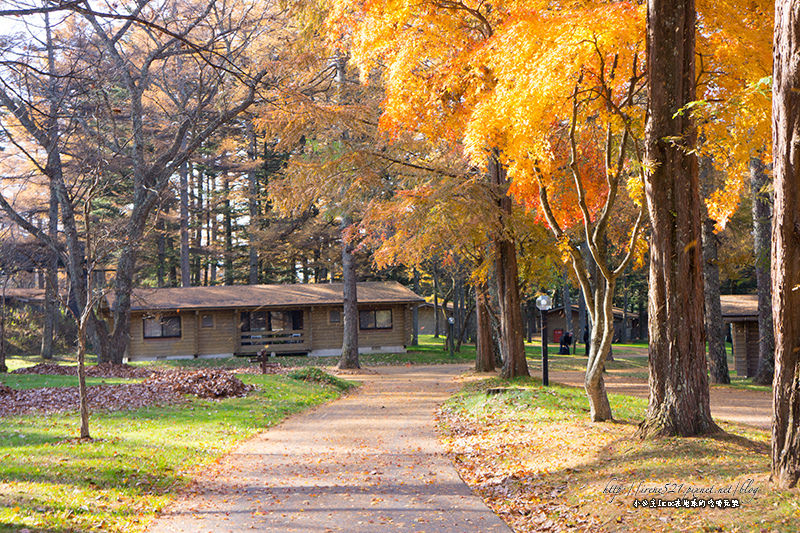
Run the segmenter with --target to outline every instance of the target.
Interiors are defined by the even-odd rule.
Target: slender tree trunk
[[[439,288],[437,268],[434,263],[432,270],[433,281],[434,291],[434,338],[439,338],[440,334],[440,317],[439,294]]]
[[[620,341],[622,343],[626,343],[629,341],[628,328],[628,314],[629,298],[628,281],[626,276],[623,285],[623,295],[622,318]]]
[[[189,248],[189,204],[188,163],[184,163],[179,168],[179,200],[180,206],[179,210],[180,228],[180,261],[181,283],[182,288],[191,286],[191,278]]]
[[[502,377],[509,378],[520,376],[530,376],[525,353],[518,281],[518,271],[515,241],[507,233],[512,211],[512,199],[507,193],[508,182],[505,170],[494,155],[489,160],[489,171],[490,181],[498,196],[498,229],[493,239],[495,255],[495,271],[500,315],[501,345],[505,356]]]
[[[229,173],[225,172],[223,176],[224,212],[224,272],[224,285],[233,285],[234,281],[233,258],[233,225],[230,179]]]
[[[191,274],[192,282],[194,286],[199,286],[203,284],[207,284],[207,279],[203,281],[203,263],[201,251],[202,243],[202,234],[207,216],[208,199],[206,198],[204,203],[204,179],[202,170],[190,165],[190,183],[194,183],[193,188],[193,211],[191,219],[192,241],[193,254],[191,260],[192,273]],[[205,203],[206,209],[203,208]]]
[[[570,290],[570,283],[568,273],[565,267],[563,274],[563,280],[564,284],[563,289],[563,300],[565,316],[565,332],[574,332],[574,327],[572,318],[572,304]]]
[[[48,257],[45,272],[45,289],[44,320],[40,354],[44,360],[52,359],[54,348],[55,328],[58,310],[58,255],[53,250],[48,250]],[[48,215],[48,235],[54,242],[58,239],[58,201],[51,185],[50,192]]]
[[[639,322],[638,335],[640,340],[644,340],[646,335],[645,334],[647,330],[647,316],[644,297],[639,299],[638,306],[638,312]]]
[[[419,319],[418,306],[414,305],[412,312],[412,345],[418,346],[419,324]],[[413,286],[415,294],[419,294],[419,273],[416,267],[413,270]]]
[[[769,178],[762,160],[753,157],[750,162],[751,186],[753,205],[752,209],[755,261],[758,298],[759,361],[757,373],[752,382],[765,385],[772,383],[774,371],[774,351],[775,347],[772,312],[772,303],[770,267],[772,206],[769,193],[766,189],[769,184]]]
[[[495,369],[495,362],[497,357],[496,348],[496,344],[492,337],[491,313],[490,315],[488,289],[484,284],[475,286],[476,302],[476,315],[477,331],[476,354],[476,361],[475,370],[478,372],[493,372]]]
[[[700,200],[696,156],[693,150],[696,144],[696,133],[687,113],[678,112],[687,104],[695,100],[694,52],[696,15],[693,0],[649,0],[647,13],[648,113],[645,136],[646,158],[653,166],[645,175],[645,190],[651,230],[650,257],[649,339],[650,399],[645,419],[637,432],[643,438],[663,436],[691,436],[719,431],[710,414],[708,379],[706,374],[701,245]]]
[[[259,269],[258,246],[256,237],[257,223],[259,217],[258,192],[258,177],[254,167],[248,174],[249,196],[249,212],[250,220],[248,233],[249,239],[249,271],[248,282],[251,284],[257,284],[259,280]],[[257,137],[252,125],[249,126],[251,139],[249,154],[250,158],[253,163],[257,160]],[[308,279],[304,276],[304,282],[308,284]]]
[[[724,323],[721,310],[720,289],[717,243],[717,237],[714,232],[714,222],[709,216],[704,202],[702,208],[703,219],[702,228],[704,299],[705,305],[704,318],[705,328],[708,344],[708,367],[711,380],[715,383],[728,384],[730,381],[725,344]],[[700,165],[700,181],[704,197],[708,198],[712,192],[713,186],[713,166],[711,160],[704,157]]]
[[[166,230],[163,217],[159,217],[156,223],[157,255],[156,275],[157,287],[164,287],[165,277],[165,272],[167,264],[166,251]]]
[[[579,300],[578,323],[577,331],[575,335],[577,348],[577,342],[585,343],[583,345],[588,345],[585,335],[587,326],[587,314],[586,301],[582,291],[579,291]]]
[[[338,365],[339,369],[356,369],[360,367],[358,348],[358,338],[359,320],[357,304],[357,284],[356,267],[352,244],[345,239],[345,230],[349,224],[349,220],[345,217],[342,222],[342,261],[343,297],[344,301],[343,312],[343,339],[342,354]]]
[[[85,367],[86,339],[86,331],[87,313],[84,312],[79,319],[78,340],[78,354],[77,352],[78,366],[79,396],[79,407],[81,424],[80,429],[80,439],[90,439],[89,422],[88,396],[87,391]]]
[[[218,235],[217,207],[216,197],[209,209],[209,225],[208,229],[209,239],[207,250],[209,265],[209,269],[210,285],[216,285],[217,279],[217,248],[216,250]],[[216,194],[216,179],[214,175],[210,173],[209,178],[209,195]]]
[[[800,148],[800,81],[800,3],[787,0],[776,1],[772,101],[774,214],[772,228],[772,285],[773,319],[775,339],[775,365],[773,385],[772,464],[772,479],[781,489],[797,486],[800,474],[800,291],[796,290],[800,274]]]
[[[7,278],[3,283],[2,292],[0,296],[0,373],[4,374],[8,372],[8,368],[6,362],[6,315],[6,289],[8,282]]]

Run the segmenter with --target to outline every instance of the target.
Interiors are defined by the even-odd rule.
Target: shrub
[[[345,391],[355,386],[355,384],[332,375],[324,371],[317,367],[303,367],[291,371],[286,375],[292,379],[323,384],[330,385],[340,390]]]

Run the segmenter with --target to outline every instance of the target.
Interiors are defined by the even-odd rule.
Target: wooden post
[[[195,325],[194,348],[194,356],[195,358],[199,357],[199,340],[201,320],[200,315],[200,311],[195,309]]]
[[[233,313],[232,321],[233,325],[233,340],[232,355],[236,354],[239,348],[240,342],[240,338],[241,334],[239,328],[239,310],[234,308]]]

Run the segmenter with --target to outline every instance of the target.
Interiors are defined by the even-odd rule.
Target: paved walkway
[[[769,392],[747,390],[712,386],[710,392],[711,407],[712,415],[715,419],[750,425],[768,430],[771,426],[772,406],[772,398]],[[646,399],[649,397],[648,381],[614,374],[626,371],[610,371],[605,378],[606,389],[611,393],[625,394]],[[583,388],[584,372],[578,371],[550,371],[550,381],[579,387]]]
[[[377,374],[363,374],[355,378],[365,383],[359,391],[345,398],[294,417],[244,443],[201,476],[195,487],[150,526],[151,532],[237,532],[241,531],[290,532],[477,532],[510,532],[509,528],[464,484],[437,441],[433,417],[436,409],[458,386],[452,379],[468,368],[464,365],[445,365],[425,367],[380,367]]]

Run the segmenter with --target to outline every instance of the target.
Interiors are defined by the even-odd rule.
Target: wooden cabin
[[[759,355],[758,296],[754,294],[747,295],[721,295],[721,301],[723,318],[724,322],[730,324],[731,330],[732,348],[735,369],[738,377],[753,377],[757,374]]]
[[[253,355],[263,349],[276,354],[306,354],[314,356],[340,355],[343,339],[343,300],[341,283],[324,284],[246,285],[148,289],[134,289],[132,296],[130,340],[126,357],[130,361],[169,358],[223,357],[234,355]],[[403,353],[411,338],[411,309],[424,300],[397,282],[364,282],[357,285],[359,320],[359,353]]]

